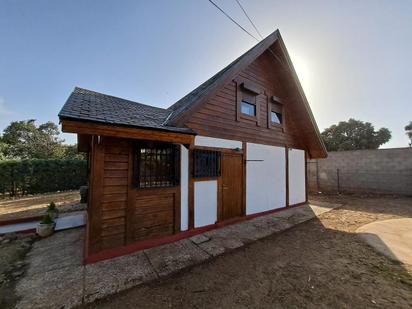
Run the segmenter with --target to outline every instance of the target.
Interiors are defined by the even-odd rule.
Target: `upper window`
[[[241,113],[244,114],[255,117],[256,115],[256,105],[251,103],[244,100],[242,100],[241,103]]]
[[[163,144],[165,145],[142,146],[136,148],[135,155],[135,171],[134,178],[136,185],[140,188],[172,187],[179,184],[179,147],[171,144]]]
[[[271,114],[271,122],[277,124],[282,124],[282,114],[277,112],[272,111]]]
[[[244,90],[240,92],[242,96],[241,99],[241,104],[240,109],[242,114],[254,117],[256,117],[257,112],[256,107],[256,94],[252,92],[247,90]]]
[[[272,124],[278,125],[282,125],[283,123],[283,105],[280,103],[272,103],[271,106],[271,110],[270,119]]]
[[[220,176],[221,172],[221,165],[220,158],[221,160],[220,152],[216,151],[202,150],[193,150],[193,178],[208,177],[216,177]]]

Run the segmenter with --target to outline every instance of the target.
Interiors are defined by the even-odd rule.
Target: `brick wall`
[[[320,159],[308,160],[307,168],[309,192],[367,192],[412,195],[412,148],[395,148],[393,149],[367,150],[333,152],[329,152],[327,159]]]

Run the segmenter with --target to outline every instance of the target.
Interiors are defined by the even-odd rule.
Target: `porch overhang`
[[[92,122],[81,121],[62,119],[61,118],[62,132],[69,133],[75,133],[81,135],[94,135],[115,137],[120,138],[124,138],[146,140],[166,142],[176,143],[188,145],[194,142],[195,133],[177,133],[158,129],[146,128],[141,128],[125,126],[103,124]]]

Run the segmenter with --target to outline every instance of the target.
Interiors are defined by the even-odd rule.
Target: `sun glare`
[[[310,85],[311,73],[306,61],[301,57],[295,54],[291,54],[291,59],[296,72],[298,76],[300,82],[305,92],[309,90],[310,89]]]

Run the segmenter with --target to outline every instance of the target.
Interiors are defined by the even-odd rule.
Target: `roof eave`
[[[150,130],[166,132],[189,135],[196,135],[198,134],[194,131],[188,128],[177,128],[177,130],[174,130],[173,127],[155,127],[145,126],[131,125],[119,123],[101,121],[81,119],[62,115],[59,113],[58,117],[59,117],[60,122],[67,120],[68,121],[73,121],[81,123],[87,123],[94,124],[105,125],[113,127],[118,127],[143,130]],[[186,129],[183,131],[178,129]],[[73,132],[71,133],[75,133],[77,132]]]

